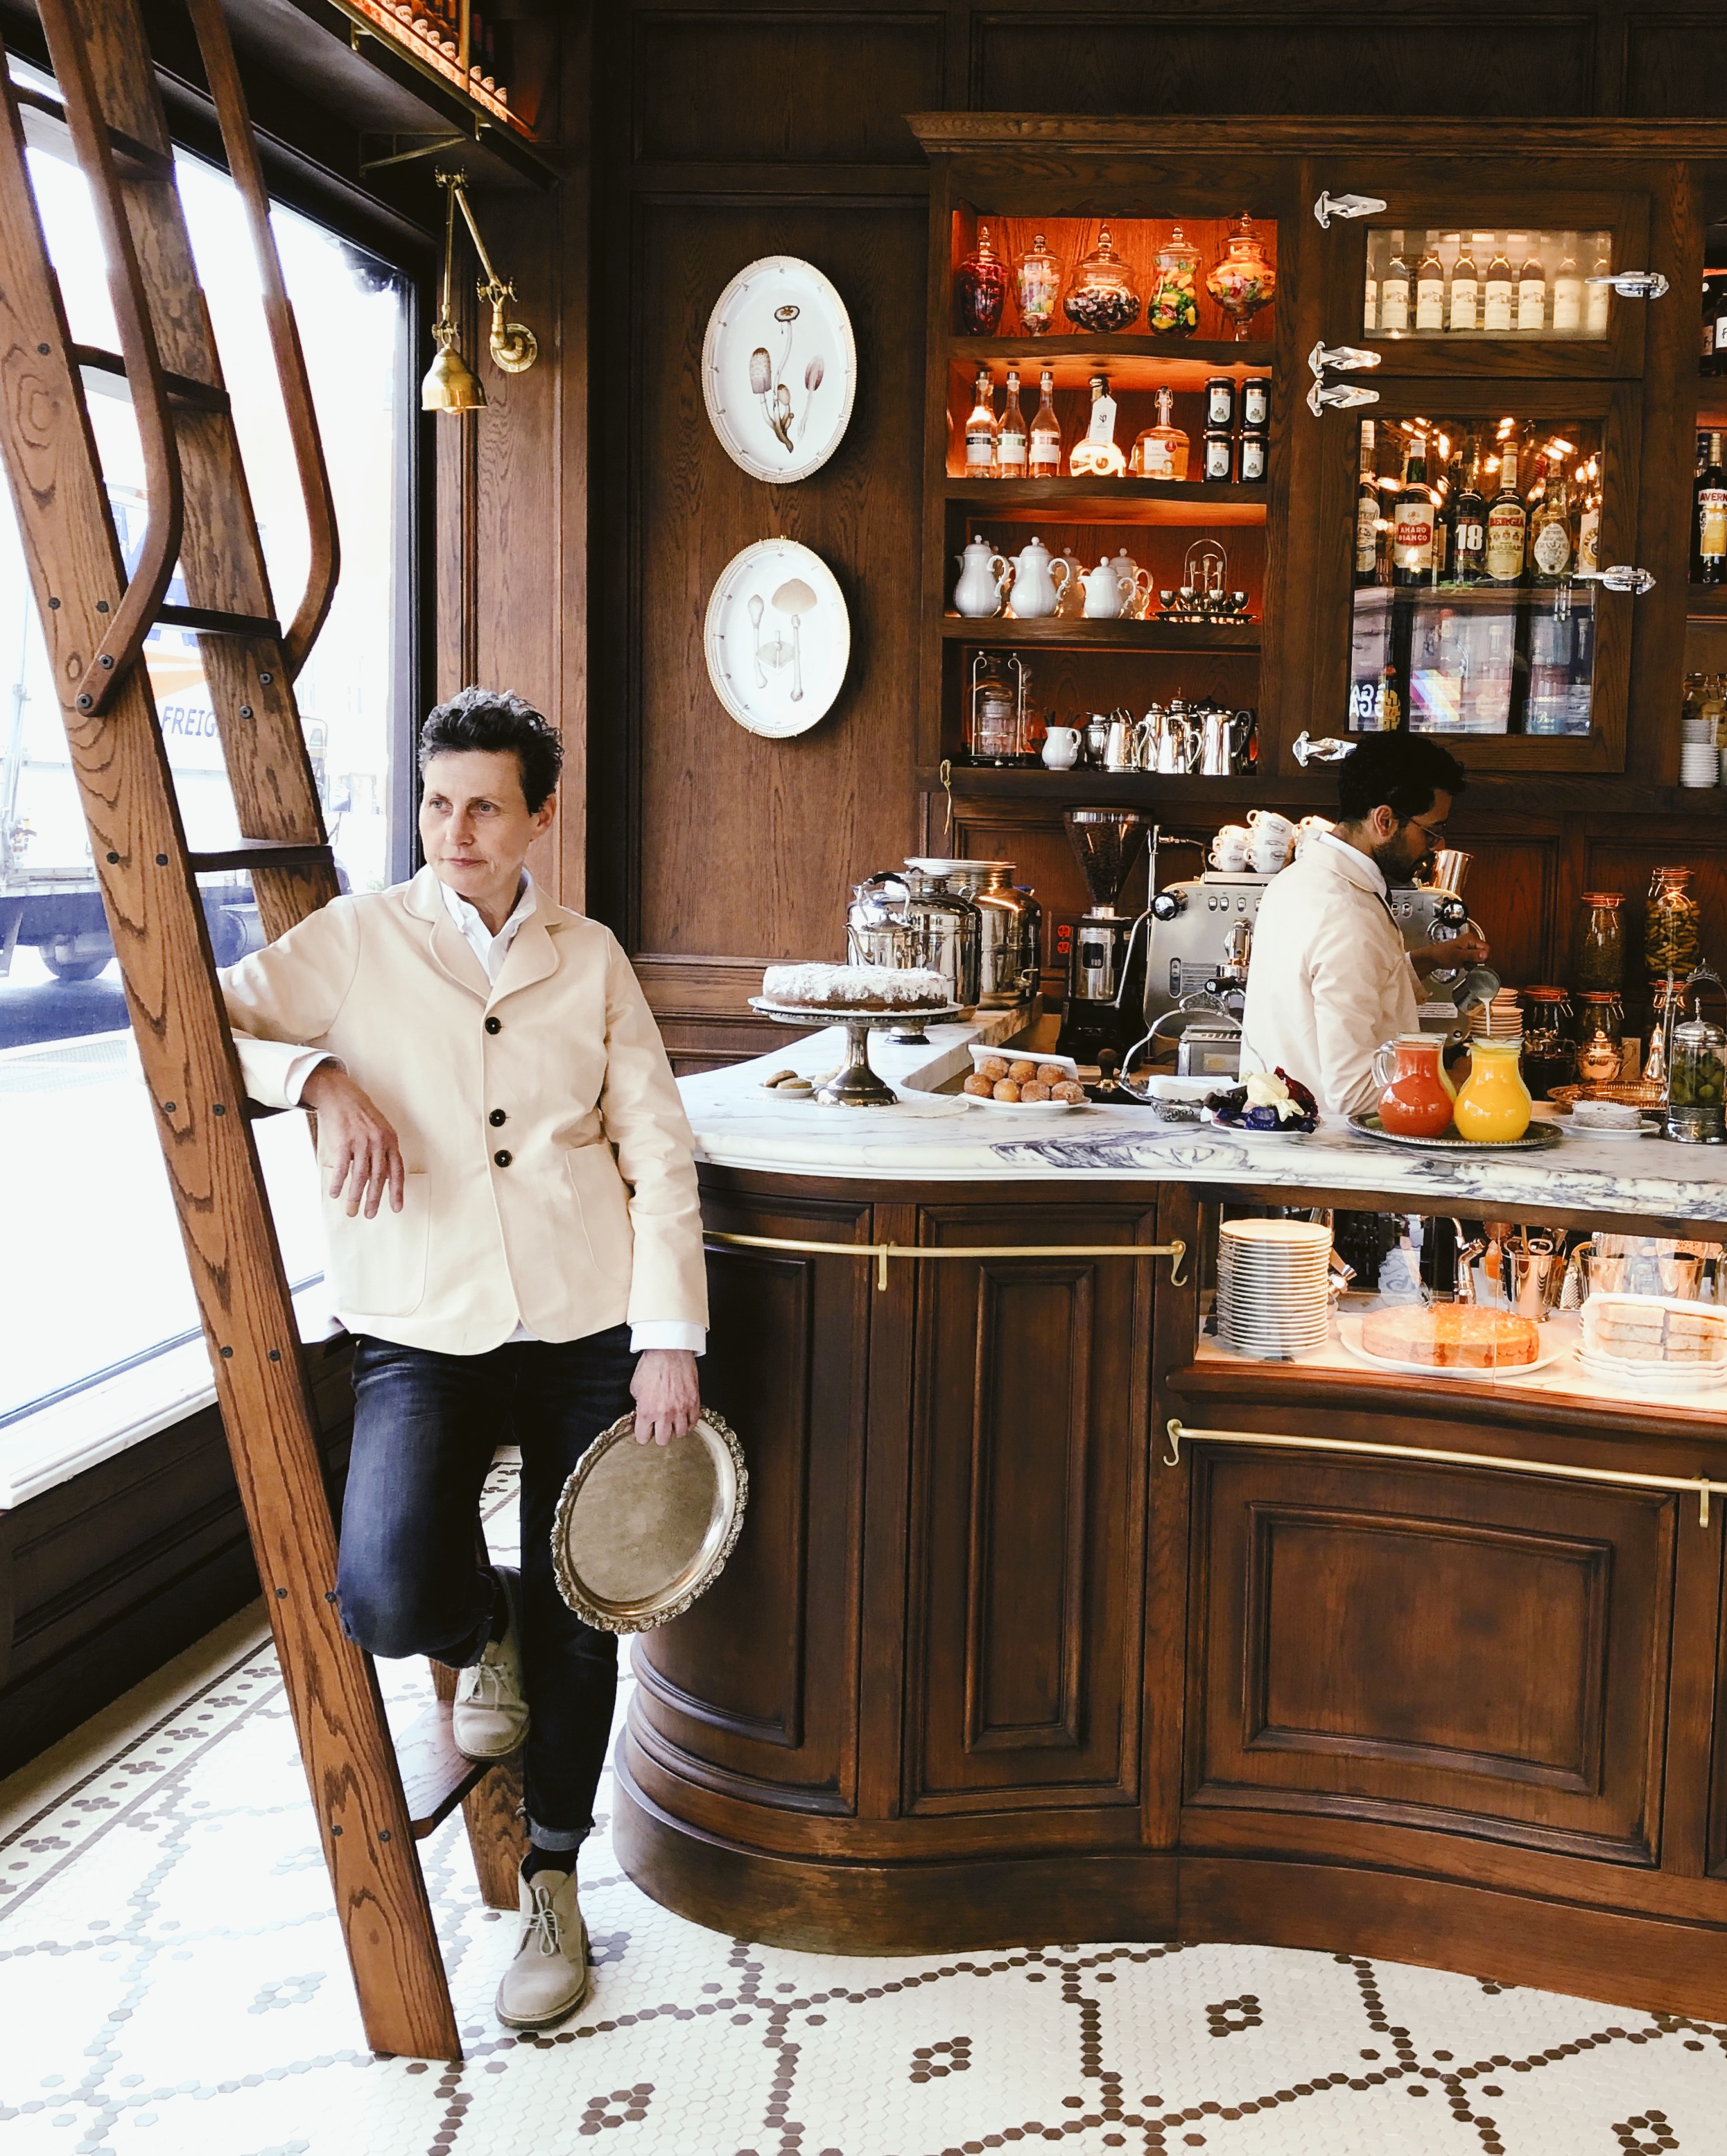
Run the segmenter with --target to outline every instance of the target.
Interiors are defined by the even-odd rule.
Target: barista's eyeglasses
[[[1431,848],[1437,849],[1442,847],[1447,834],[1447,825],[1444,823],[1431,824],[1417,818],[1406,818],[1401,820],[1406,828],[1412,827],[1421,832]]]

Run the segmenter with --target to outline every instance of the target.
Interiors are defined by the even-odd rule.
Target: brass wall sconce
[[[538,355],[537,340],[527,326],[506,319],[506,303],[515,297],[513,284],[500,279],[490,257],[465,194],[465,173],[439,171],[434,177],[446,192],[445,236],[439,312],[432,331],[439,350],[422,383],[422,408],[454,414],[486,408],[487,399],[483,386],[464,360],[460,347],[460,333],[452,310],[453,263],[456,209],[459,206],[486,275],[476,289],[494,311],[488,342],[492,360],[504,372],[520,373],[534,366]]]

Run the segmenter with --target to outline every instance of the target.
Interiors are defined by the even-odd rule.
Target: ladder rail
[[[282,643],[289,678],[296,679],[328,615],[340,573],[340,541],[332,492],[296,316],[285,285],[270,215],[269,198],[243,85],[221,0],[187,0],[216,109],[230,173],[244,203],[262,284],[265,313],[298,471],[308,531],[310,556],[306,589]]]
[[[141,654],[178,558],[183,526],[182,471],[161,357],[131,228],[122,205],[112,136],[101,113],[87,44],[67,16],[66,0],[39,0],[39,13],[54,56],[57,80],[79,164],[90,184],[93,206],[110,267],[109,283],[144,459],[148,519],[144,545],[136,568],[115,600],[100,599],[99,641],[94,654],[68,650],[61,659],[62,699],[92,716],[104,711]]]

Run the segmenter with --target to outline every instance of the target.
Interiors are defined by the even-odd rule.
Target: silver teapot
[[[1200,732],[1198,769],[1205,776],[1231,776],[1240,768],[1253,735],[1257,716],[1249,709],[1233,712],[1214,706],[1203,708],[1197,714]]]
[[[1180,698],[1166,708],[1154,704],[1149,708],[1141,723],[1141,768],[1169,776],[1191,773],[1199,762],[1200,734]]]

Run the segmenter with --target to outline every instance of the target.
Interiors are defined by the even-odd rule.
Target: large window
[[[0,488],[0,1197],[8,1229],[0,1246],[0,1434],[34,1405],[197,1334],[197,1315],[93,872],[88,840],[8,488]],[[344,887],[375,890],[407,873],[412,834],[391,812],[409,789],[392,784],[411,739],[412,289],[399,273],[332,231],[278,204],[272,220],[309,369],[337,505],[343,567],[330,618],[296,686],[303,726]],[[242,204],[227,175],[181,151],[177,182],[229,391],[278,615],[290,618],[305,586],[309,540]],[[239,834],[195,635],[163,626],[145,650],[188,839],[194,848],[218,848]],[[89,192],[64,136],[31,116],[30,177],[75,341],[113,352],[119,345]],[[290,1280],[314,1277],[322,1267],[309,1148],[298,1116],[260,1125],[260,1140]],[[84,377],[91,419],[124,552],[135,556],[147,517],[139,440],[125,382],[90,371]],[[203,905],[218,959],[230,962],[260,940],[246,879],[204,879]],[[14,61],[14,75],[50,88],[46,78]]]

